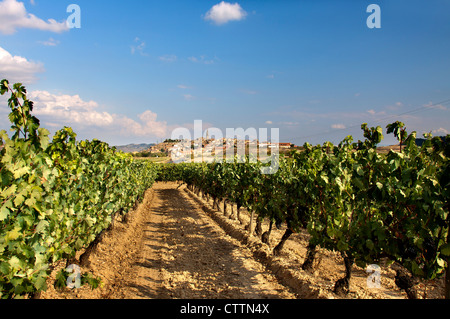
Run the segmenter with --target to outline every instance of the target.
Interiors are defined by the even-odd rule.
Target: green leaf
[[[342,252],[347,251],[349,248],[348,243],[347,243],[342,240],[340,240],[337,245],[337,249]]]
[[[364,189],[365,188],[363,183],[361,179],[359,178],[354,178],[353,181],[356,186],[360,189]]]
[[[436,260],[437,264],[441,267],[445,267],[445,261],[441,258],[437,258]]]
[[[368,239],[367,238],[366,243],[367,248],[371,249],[369,250],[374,250],[375,246],[375,245],[372,240]]]
[[[38,130],[39,134],[39,139],[41,147],[45,150],[48,146],[50,141],[48,135],[49,137],[50,133],[47,129],[43,128],[39,128]]]
[[[364,176],[364,170],[360,167],[358,167],[357,170],[357,174],[360,176]]]
[[[9,214],[10,214],[10,210],[4,206],[2,206],[0,210],[0,221],[3,221],[8,218]]]
[[[54,287],[58,289],[62,289],[66,287],[67,285],[67,279],[69,275],[65,270],[66,269],[61,269],[57,274],[55,279],[54,286]]]
[[[11,272],[9,264],[5,262],[1,262],[0,265],[0,272],[4,274],[4,275],[8,275]]]
[[[45,277],[41,275],[34,281],[34,285],[37,290],[40,291],[45,291],[47,288],[46,282],[46,278]]]
[[[26,174],[30,173],[30,168],[28,166],[24,166],[24,167],[19,168],[15,170],[14,170],[13,174],[16,179],[20,178]]]
[[[450,243],[448,243],[444,245],[440,248],[440,253],[445,256],[450,257]]]
[[[9,91],[9,89],[8,84],[9,84],[8,80],[4,79],[0,82],[0,94],[3,95],[7,92]]]
[[[5,235],[5,240],[6,242],[16,240],[20,235],[19,228],[14,228],[14,230],[7,232],[6,237]]]
[[[13,184],[0,194],[4,198],[6,198],[10,196],[16,192],[17,190],[17,185]]]
[[[414,275],[422,277],[424,276],[424,272],[414,260],[411,265],[411,271]]]
[[[14,200],[14,203],[16,207],[20,206],[24,201],[25,199],[23,195],[22,194],[18,194]]]
[[[49,222],[46,220],[41,220],[37,225],[35,229],[36,234],[37,233],[41,233],[49,226]]]
[[[12,256],[8,262],[11,267],[11,268],[15,269],[19,269],[21,265],[21,262],[19,258],[15,256],[13,256],[13,258]]]

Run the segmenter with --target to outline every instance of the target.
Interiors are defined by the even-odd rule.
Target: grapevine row
[[[158,169],[148,162],[133,160],[131,156],[119,152],[100,141],[76,141],[76,134],[67,126],[56,133],[50,142],[48,130],[41,128],[38,118],[32,116],[33,102],[27,99],[26,90],[20,83],[10,87],[8,80],[2,80],[0,88],[1,95],[11,92],[11,98],[7,101],[11,111],[9,118],[12,124],[11,131],[15,134],[10,138],[5,131],[0,132],[0,145],[5,145],[0,154],[0,298],[19,298],[35,295],[47,289],[46,283],[52,265],[61,260],[73,261],[77,252],[89,247],[104,230],[111,226],[117,214],[124,215],[132,208],[146,190],[151,187],[157,176]],[[67,273],[60,272],[57,283],[61,286],[66,286]],[[98,281],[86,274],[83,278],[93,286],[99,285]]]
[[[348,294],[352,264],[363,267],[385,261],[397,271],[396,282],[399,287],[405,290],[410,298],[417,298],[417,293],[414,288],[416,278],[431,279],[442,277],[447,272],[446,298],[450,297],[448,280],[450,276],[448,265],[450,254],[449,231],[449,194],[450,174],[448,160],[450,153],[449,136],[445,139],[429,136],[421,147],[416,146],[416,133],[407,134],[403,123],[397,122],[387,126],[387,133],[394,133],[402,145],[401,152],[390,151],[387,155],[377,152],[377,146],[383,138],[382,127],[368,128],[366,124],[362,124],[365,140],[354,143],[350,135],[338,145],[327,144],[314,146],[305,143],[304,151],[294,153],[291,159],[280,158],[280,169],[273,175],[262,175],[260,169],[262,164],[239,160],[235,157],[235,162],[180,164],[165,167],[166,180],[182,180],[192,189],[212,197],[215,203],[222,201],[235,203],[238,209],[244,207],[257,216],[256,233],[266,242],[273,224],[280,226],[283,222],[288,226],[281,241],[274,249],[274,254],[279,254],[290,235],[303,229],[310,234],[307,257],[302,269],[311,269],[318,248],[339,252],[343,257],[346,268],[346,276],[335,283],[334,292]],[[261,222],[264,218],[270,220],[270,229],[262,235]]]

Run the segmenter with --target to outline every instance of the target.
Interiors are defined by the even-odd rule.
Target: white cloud
[[[238,21],[243,19],[248,15],[237,2],[233,4],[223,1],[218,4],[214,5],[206,14],[204,18],[205,20],[209,20],[213,22],[217,25],[222,25],[227,23],[231,21]]]
[[[148,54],[144,52],[146,45],[147,44],[143,41],[141,41],[137,36],[134,41],[135,43],[139,43],[135,46],[131,46],[131,54],[133,54],[134,55],[137,51],[140,55],[144,56],[148,56]]]
[[[439,135],[443,134],[445,135],[450,134],[450,131],[441,127],[441,128],[431,131],[433,132],[431,133]]]
[[[274,123],[271,121],[266,121],[265,124],[271,125]]]
[[[278,123],[279,125],[290,126],[296,126],[300,124],[299,122],[293,122],[287,121],[289,122],[282,122]]]
[[[105,111],[100,111],[98,103],[94,101],[85,101],[78,95],[53,94],[46,91],[33,91],[28,94],[28,98],[34,102],[34,111],[37,117],[41,119],[44,128],[46,125],[57,128],[61,128],[64,126],[73,126],[76,132],[79,130],[85,132],[94,131],[101,128],[101,134],[105,136],[115,136],[154,137],[161,138],[166,136],[168,129],[166,122],[157,121],[157,114],[149,110],[144,112],[138,116],[138,120],[134,120],[124,115],[118,114],[112,114]]]
[[[366,112],[372,116],[369,118],[373,118],[380,117],[387,116],[387,115],[386,111],[376,111],[372,109],[370,110],[369,110]],[[389,110],[389,107],[388,108]]]
[[[56,46],[61,42],[59,41],[54,39],[54,38],[50,38],[46,41],[39,41],[37,42],[45,46]]]
[[[220,60],[216,57],[215,57],[212,59],[208,59],[207,56],[203,55],[199,57],[198,58],[193,56],[192,57],[188,57],[188,61],[189,60],[194,63],[198,63],[207,64],[205,65],[213,64]]]
[[[128,123],[132,125],[127,125],[124,129],[125,132],[130,131],[136,136],[155,136],[161,138],[166,136],[168,130],[166,122],[162,122],[157,120],[157,114],[149,110],[148,110],[138,116],[142,123],[139,123],[132,120]]]
[[[189,94],[184,94],[186,95],[183,95],[185,100],[190,101],[194,100],[195,98],[195,97]]]
[[[0,73],[2,77],[8,79],[12,83],[20,82],[21,83],[28,84],[34,82],[36,79],[36,73],[41,73],[45,71],[42,63],[37,63],[29,61],[25,58],[20,56],[14,56],[0,46]]]
[[[447,107],[443,106],[445,105],[439,104],[434,104],[431,102],[430,102],[427,104],[423,106],[427,108],[432,108],[442,110],[447,110]]]
[[[172,54],[173,55],[168,55],[160,56],[159,59],[161,61],[170,63],[171,62],[176,62],[178,58],[177,56]]]
[[[85,126],[104,126],[111,125],[114,121],[113,116],[105,112],[100,112],[96,110],[98,107],[98,103],[94,101],[85,101],[81,99],[79,95],[58,95],[52,94],[46,91],[33,91],[29,94],[28,98],[34,102],[35,108],[35,112],[37,116],[51,117],[53,122],[57,121],[64,125],[71,124],[79,124]]]
[[[0,32],[7,35],[16,33],[15,32],[20,28],[39,29],[37,30],[49,31],[59,33],[69,30],[66,21],[58,22],[52,18],[45,21],[32,14],[28,13],[23,2],[20,2],[16,0],[4,0],[0,2]]]
[[[331,127],[334,129],[344,129],[347,127],[343,124],[333,124]]]

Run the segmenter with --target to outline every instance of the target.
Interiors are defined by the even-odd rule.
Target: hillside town
[[[261,142],[257,140],[241,140],[236,138],[206,139],[201,138],[192,141],[186,140],[175,144],[170,150],[171,156],[174,161],[183,161],[191,159],[191,158],[196,160],[201,159],[202,161],[211,162],[218,159],[238,155],[252,155],[261,159],[268,156],[275,151],[279,153],[279,152],[293,148],[295,145],[288,143],[283,143]]]
[[[256,156],[258,152],[262,154],[266,153],[269,154],[275,150],[280,153],[284,153],[289,150],[297,148],[294,144],[288,143],[274,143],[266,141],[262,142],[256,140],[243,140],[235,138],[227,138],[215,139],[206,137],[193,140],[165,140],[164,142],[150,146],[148,149],[137,152],[132,152],[133,156],[138,157],[161,157],[184,158],[197,158],[202,157],[203,159],[210,158],[211,160],[215,157],[221,155],[229,155],[234,156],[234,154],[247,155],[252,154]]]

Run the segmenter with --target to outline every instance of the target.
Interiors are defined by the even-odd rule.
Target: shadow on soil
[[[135,285],[142,297],[154,299],[198,299],[202,298],[215,299],[230,299],[281,298],[277,294],[262,287],[256,278],[261,273],[248,269],[244,264],[244,259],[237,253],[241,248],[225,238],[223,232],[217,231],[201,217],[202,211],[183,196],[180,190],[174,189],[155,189],[156,194],[161,200],[161,204],[152,208],[152,214],[162,215],[163,223],[149,222],[147,226],[151,231],[146,231],[146,237],[152,244],[147,246],[154,251],[151,258],[137,264],[139,266],[157,270],[160,275],[155,278],[145,278],[149,285]],[[162,282],[161,269],[165,272],[168,282]],[[164,236],[164,239],[156,240],[155,236]]]

